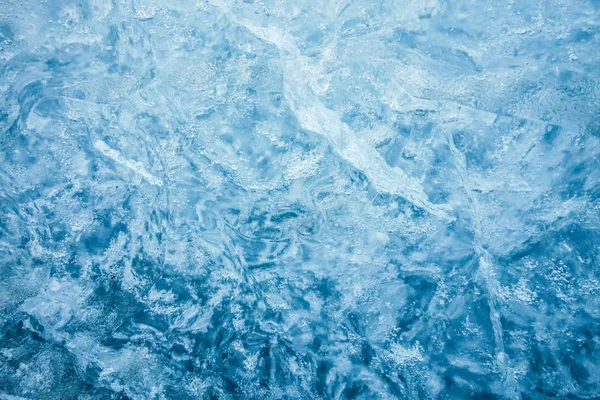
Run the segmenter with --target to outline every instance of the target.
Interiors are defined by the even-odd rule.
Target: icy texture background
[[[495,1],[481,0],[405,0],[401,1],[215,0],[0,0],[0,398],[9,399],[597,399],[600,394],[600,4],[598,0]]]

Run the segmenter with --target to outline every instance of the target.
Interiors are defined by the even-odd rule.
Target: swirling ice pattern
[[[349,1],[265,0],[1,0],[0,9],[0,398],[14,399],[600,399],[600,3],[596,0],[501,1],[415,0]]]

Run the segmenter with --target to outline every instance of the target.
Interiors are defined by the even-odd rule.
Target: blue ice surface
[[[497,1],[479,0],[332,0],[0,0],[0,399],[600,399],[600,2],[596,0]]]

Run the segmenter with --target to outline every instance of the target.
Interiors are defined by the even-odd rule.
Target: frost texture
[[[163,0],[2,0],[0,6],[0,395],[1,399],[590,399],[600,397],[600,4],[597,0],[451,1]]]

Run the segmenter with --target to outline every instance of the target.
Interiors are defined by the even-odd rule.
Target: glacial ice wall
[[[0,399],[591,399],[600,397],[600,2],[596,0],[497,1],[475,0],[195,0],[0,0]]]

